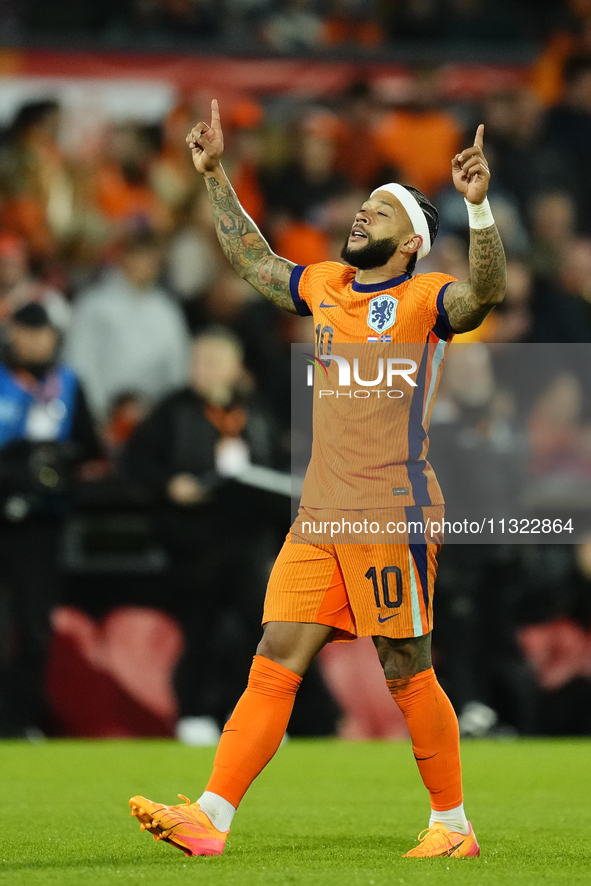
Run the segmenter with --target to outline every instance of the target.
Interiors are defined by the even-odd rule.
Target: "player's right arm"
[[[265,297],[278,306],[292,313],[297,313],[290,291],[290,277],[295,264],[275,254],[255,224],[242,207],[221,165],[221,159],[224,145],[217,100],[213,100],[211,110],[211,124],[198,123],[186,138],[196,170],[204,177],[214,217],[217,236],[226,257],[237,272]]]
[[[458,333],[475,330],[495,306],[503,302],[506,286],[506,261],[503,246],[496,226],[491,216],[492,224],[484,228],[470,227],[470,243],[469,256],[470,276],[467,281],[456,281],[447,287],[443,301],[451,327]],[[452,174],[455,187],[470,204],[481,205],[486,199],[490,177],[490,172],[483,150],[484,127],[481,123],[477,130],[474,145],[452,159]]]

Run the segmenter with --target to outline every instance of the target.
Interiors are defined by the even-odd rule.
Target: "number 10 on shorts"
[[[403,597],[402,580],[402,574],[400,568],[396,566],[386,566],[382,568],[379,580],[376,566],[371,566],[364,576],[372,581],[376,606],[381,609],[384,606],[390,609],[401,607]],[[391,592],[395,590],[395,598],[392,599]]]

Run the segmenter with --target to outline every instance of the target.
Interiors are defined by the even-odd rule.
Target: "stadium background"
[[[222,719],[238,693],[256,634],[265,574],[289,521],[289,501],[227,481],[215,484],[201,514],[217,531],[209,536],[196,515],[199,542],[189,553],[172,548],[161,523],[171,507],[162,488],[151,488],[133,430],[184,378],[168,368],[140,390],[120,378],[106,391],[87,351],[98,330],[85,306],[97,286],[117,285],[110,274],[134,243],[158,253],[160,285],[183,319],[172,344],[182,353],[190,336],[214,325],[228,329],[242,342],[246,371],[240,378],[241,395],[259,417],[259,461],[278,471],[289,471],[289,343],[313,339],[309,322],[275,311],[235,276],[217,246],[202,183],[194,171],[183,139],[192,121],[208,118],[210,97],[218,97],[227,141],[225,164],[240,198],[278,253],[301,264],[337,257],[354,213],[371,187],[394,178],[421,188],[440,208],[442,223],[437,245],[423,267],[467,277],[467,220],[449,179],[449,159],[483,121],[492,174],[491,201],[509,259],[508,298],[471,339],[477,342],[588,343],[591,329],[591,3],[470,0],[399,2],[232,0],[141,0],[48,4],[3,0],[0,4],[0,309],[4,323],[25,297],[45,304],[64,334],[64,350],[85,385],[104,451],[68,479],[70,510],[64,523],[47,674],[47,705],[36,722],[1,721],[4,735],[172,736],[179,710],[172,673],[185,645],[192,647],[183,675],[186,712]],[[591,723],[591,539],[578,545],[450,547],[441,555],[435,647],[437,669],[458,711],[464,735],[590,734]],[[301,697],[291,730],[295,734],[338,734],[348,738],[405,736],[366,644],[328,650]],[[524,412],[532,474],[583,490],[579,509],[590,509],[591,453],[588,379],[561,367]],[[14,617],[14,587],[2,577],[2,698],[12,678],[23,628]],[[3,488],[0,545],[31,555],[27,516],[14,509],[15,488]],[[490,421],[490,399],[475,404],[448,390],[456,409],[446,442]],[[126,355],[133,363],[134,319],[121,319],[115,307],[111,319]],[[221,573],[240,548],[245,573]],[[232,517],[247,514],[256,542]],[[484,434],[483,464],[491,437]]]

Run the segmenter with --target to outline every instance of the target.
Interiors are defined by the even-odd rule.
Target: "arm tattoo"
[[[215,223],[216,231],[222,250],[235,270],[265,297],[278,306],[295,314],[296,310],[290,293],[289,280],[295,264],[274,254],[254,223],[242,208],[234,191],[229,182],[221,183],[214,175],[205,178]]]
[[[401,680],[400,688],[404,688],[412,676],[430,668],[432,664],[431,659],[431,633],[421,637],[404,639],[394,639],[383,637],[372,637],[387,680]]]
[[[458,332],[464,332],[477,328],[495,305],[501,302],[505,293],[506,270],[505,254],[496,225],[480,230],[470,229],[470,280],[454,283],[447,288],[444,297],[444,304],[452,327]]]

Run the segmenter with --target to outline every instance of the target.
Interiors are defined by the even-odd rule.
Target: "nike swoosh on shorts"
[[[380,616],[378,616],[378,621],[381,623],[383,623],[401,613],[396,613],[392,615],[384,618],[383,618]]]
[[[338,306],[335,304],[325,304],[323,299],[320,305],[320,308],[332,308]]]

